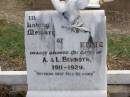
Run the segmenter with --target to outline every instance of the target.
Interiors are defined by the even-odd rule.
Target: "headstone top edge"
[[[37,10],[33,10],[31,11],[25,11],[25,15],[26,13],[39,12],[48,12],[59,13],[55,10],[39,10],[35,11]],[[79,11],[82,13],[86,12],[90,12],[95,13],[93,12],[100,13],[104,13],[105,11],[101,9],[102,10],[98,10],[94,9],[96,10],[83,10]]]

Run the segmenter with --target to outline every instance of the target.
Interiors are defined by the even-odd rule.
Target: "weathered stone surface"
[[[26,62],[28,66],[28,81],[29,89],[34,90],[34,89],[39,90],[102,90],[106,88],[106,50],[105,22],[105,16],[103,15],[103,11],[85,11],[81,13],[81,17],[84,23],[84,25],[89,32],[77,31],[77,29],[73,29],[69,23],[62,16],[56,12],[50,11],[41,11],[43,12],[33,11],[34,12],[29,11],[31,12],[26,12],[25,33],[26,58]],[[90,33],[92,35],[95,47],[93,48],[88,48],[87,45],[90,37]],[[35,20],[28,20],[30,19],[37,19]]]
[[[107,93],[106,90],[107,84],[106,75],[106,55],[107,51],[106,30],[106,18],[103,9],[99,11],[82,11],[80,16],[74,21],[73,25],[68,22],[67,19],[57,12],[53,11],[27,11],[25,15],[25,45],[26,61],[28,73],[28,89],[27,97],[54,97],[78,97],[79,95],[87,97],[96,97],[97,95],[100,97],[106,97]]]

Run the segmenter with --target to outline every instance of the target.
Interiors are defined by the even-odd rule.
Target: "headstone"
[[[26,56],[27,72],[28,90],[27,97],[107,97],[107,79],[106,81],[107,76],[106,71],[107,71],[106,64],[107,45],[106,38],[106,18],[103,10],[90,10],[88,11],[81,11],[80,17],[83,21],[83,27],[81,26],[80,28],[72,27],[66,19],[62,15],[55,11],[27,11],[25,14],[25,50]],[[84,30],[84,26],[88,30],[86,31]]]

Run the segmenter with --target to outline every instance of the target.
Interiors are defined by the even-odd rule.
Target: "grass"
[[[22,26],[14,24],[3,24],[5,25],[0,25],[0,67],[1,65],[4,70],[26,70],[26,66],[24,60],[24,31]],[[115,33],[112,33],[108,34],[108,68],[111,69],[129,69],[130,71],[130,35]]]
[[[124,34],[111,33],[109,34],[108,35],[108,65],[109,63],[108,68],[111,69],[130,69],[130,35]]]
[[[11,24],[8,24],[4,25],[0,25],[0,67],[1,65],[4,69],[5,70],[9,70],[7,69],[14,70],[20,70],[25,69],[24,58],[24,38],[23,38],[24,36],[23,27],[19,25]]]

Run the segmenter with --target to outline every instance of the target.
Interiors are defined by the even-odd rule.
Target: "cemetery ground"
[[[2,70],[26,70],[25,60],[24,55],[24,30],[23,23],[20,22],[23,22],[22,18],[24,17],[23,13],[23,7],[21,7],[26,5],[20,1],[21,0],[16,0],[20,2],[17,7],[16,4],[13,4],[15,0],[8,0],[1,0],[0,7],[1,7],[0,12],[2,12],[0,15],[2,15],[2,20],[0,17],[0,66],[2,66]],[[123,69],[121,70],[126,70],[126,69],[130,70],[130,44],[130,34],[125,34],[112,31],[107,31],[108,33],[108,68],[111,70],[115,69],[116,70]],[[27,89],[27,86],[24,87],[20,86],[17,87],[22,89],[23,90],[17,89],[17,91],[14,89],[15,87],[4,85],[0,85],[0,97],[25,97]],[[109,84],[108,88],[108,92],[110,95],[110,97],[130,97],[125,95],[126,92],[130,93],[130,87],[129,85],[117,86],[119,85],[114,85],[110,86]],[[35,6],[38,5],[38,6],[37,10],[40,7],[46,8],[50,6],[43,6],[43,3],[40,2],[41,7],[39,5],[34,3]],[[127,9],[123,7],[120,8],[125,10]],[[5,16],[8,20],[6,22],[5,18]],[[117,92],[118,94],[119,95],[115,96]],[[126,0],[128,3],[129,1],[130,0]],[[35,2],[39,0],[34,0]],[[117,10],[118,8],[120,6],[117,6]],[[21,13],[21,9],[22,11],[22,16]],[[116,0],[114,1],[118,1],[120,0]],[[114,5],[108,4],[112,6]],[[121,16],[125,16],[124,14]],[[115,17],[117,18],[117,14]],[[25,1],[25,0],[22,1],[22,2]],[[124,5],[121,3],[120,3],[120,4]],[[128,10],[130,9],[128,8],[127,8]],[[119,89],[120,91],[120,92],[118,91]],[[110,93],[113,92],[113,94]],[[30,1],[32,0],[27,0]],[[125,1],[125,0],[121,0],[124,1]],[[115,6],[114,7],[116,10]],[[50,0],[46,0],[48,1]]]
[[[2,68],[2,70],[26,70],[26,67],[24,53],[24,27],[18,24],[12,23],[8,23],[4,21],[1,21],[0,28],[0,65]],[[113,70],[127,70],[125,69],[129,70],[130,68],[130,45],[129,47],[130,41],[130,36],[129,34],[117,33],[112,32],[108,32],[108,59],[108,69]]]
[[[4,24],[3,22],[3,25],[0,25],[0,65],[3,69],[4,70],[25,70],[25,65],[26,67],[24,60],[24,36],[23,27],[19,25],[13,24]]]

